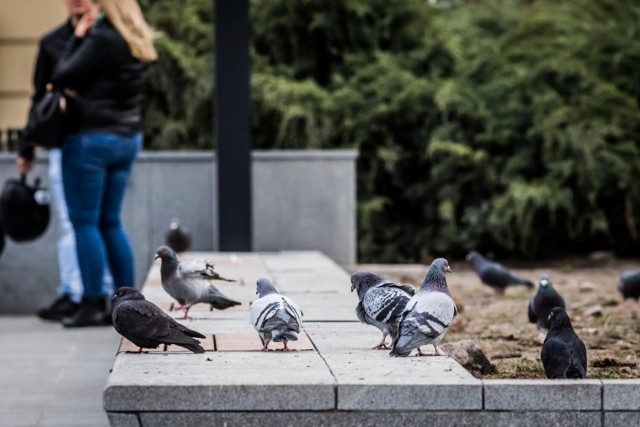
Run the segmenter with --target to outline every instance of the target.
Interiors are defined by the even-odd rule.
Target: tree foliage
[[[624,254],[638,253],[640,214],[640,60],[640,4],[610,0],[478,0],[447,8],[434,7],[424,0],[252,0],[251,5],[252,41],[252,134],[255,148],[358,148],[360,155],[358,162],[359,259],[389,262],[421,260],[435,255],[460,256],[472,248],[492,253],[545,257],[609,248]],[[160,33],[158,44],[161,58],[151,72],[151,99],[146,130],[153,148],[208,148],[211,144],[213,73],[210,0],[142,0],[148,18]]]

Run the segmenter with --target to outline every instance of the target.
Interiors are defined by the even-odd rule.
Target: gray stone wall
[[[261,251],[319,249],[342,265],[356,262],[356,152],[350,150],[338,151],[257,151],[253,153],[253,248]],[[217,193],[216,158],[213,152],[143,152],[134,169],[123,209],[123,221],[133,244],[136,266],[136,281],[138,286],[143,283],[155,250],[164,240],[164,235],[172,218],[177,216],[193,235],[193,251],[218,251],[217,220]],[[0,314],[31,313],[52,300],[59,282],[56,258],[56,218],[52,217],[49,228],[41,238],[33,242],[15,243],[8,239],[0,261]],[[2,153],[0,157],[0,182],[17,175],[14,155]],[[47,154],[40,156],[30,177],[40,176],[47,187]]]

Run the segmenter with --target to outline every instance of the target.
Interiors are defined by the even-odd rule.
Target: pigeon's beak
[[[352,284],[351,288],[351,292],[353,292],[354,291],[356,287],[355,284]]]
[[[158,259],[159,257],[160,259],[160,255],[156,253],[154,259],[154,261]]]
[[[447,265],[445,269],[445,272],[452,272],[452,271],[451,267]]]
[[[117,299],[117,295],[115,294],[114,294],[111,299],[112,302],[116,300]]]

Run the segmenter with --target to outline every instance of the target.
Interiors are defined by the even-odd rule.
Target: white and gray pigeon
[[[554,379],[571,378],[575,379],[586,378],[587,374],[587,357],[586,348],[582,340],[578,337],[573,329],[571,322],[565,310],[560,307],[554,307],[549,316],[550,326],[541,350],[541,358],[547,378]]]
[[[561,295],[555,290],[547,274],[543,273],[540,277],[538,290],[535,296],[530,299],[528,306],[528,316],[530,323],[536,323],[538,329],[542,334],[546,334],[549,328],[549,315],[554,307],[560,307],[565,308],[565,302]]]
[[[534,284],[530,281],[519,277],[510,270],[498,263],[490,261],[476,251],[472,251],[467,255],[466,259],[471,262],[476,272],[482,283],[494,289],[500,295],[504,294],[506,288],[513,285],[522,285],[532,289],[534,288]]]
[[[360,301],[356,307],[357,318],[363,323],[372,325],[379,329],[383,335],[381,341],[373,349],[388,349],[385,338],[390,335],[393,343],[397,336],[399,320],[409,300],[416,293],[412,285],[397,284],[387,280],[375,274],[368,272],[358,271],[351,276],[351,291],[356,290]]]
[[[450,294],[444,273],[451,272],[448,262],[445,258],[438,258],[431,263],[422,285],[416,294],[408,302],[400,321],[398,338],[394,342],[390,356],[401,357],[409,356],[412,350],[418,348],[417,356],[427,356],[428,354],[422,352],[420,346],[430,344],[434,345],[435,355],[441,356],[445,355],[438,346],[439,341],[443,338],[457,313],[456,305]]]
[[[180,304],[175,310],[184,310],[184,319],[188,319],[188,310],[197,303],[205,303],[210,304],[212,308],[223,310],[240,304],[239,302],[231,300],[219,291],[210,281],[215,280],[232,282],[236,280],[222,278],[214,269],[214,265],[204,260],[195,259],[179,262],[174,251],[166,246],[160,246],[157,251],[154,259],[161,258],[161,281],[163,289]]]
[[[157,348],[160,344],[177,345],[185,348],[195,353],[205,353],[204,349],[196,338],[205,338],[205,336],[177,322],[154,304],[146,300],[143,294],[132,288],[125,287],[117,290],[112,298],[113,304],[112,317],[113,325],[118,333],[140,347],[138,354],[145,348]]]
[[[287,347],[288,341],[297,341],[299,333],[302,327],[302,318],[303,314],[299,307],[291,298],[279,294],[271,282],[265,278],[260,278],[257,282],[257,288],[256,293],[260,297],[252,303],[250,309],[250,319],[253,326],[257,331],[263,345],[261,351],[268,351],[269,341],[282,342],[284,346],[283,351],[294,351]]]

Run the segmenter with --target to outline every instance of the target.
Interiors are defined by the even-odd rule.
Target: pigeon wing
[[[389,283],[371,288],[365,294],[363,298],[362,305],[367,315],[371,318],[379,322],[386,323],[393,322],[401,316],[410,298],[408,294],[403,289],[396,286],[389,286]]]
[[[548,335],[542,347],[541,353],[541,357],[543,365],[547,378],[566,378],[567,370],[571,364],[571,359],[572,359],[570,351],[566,344],[558,336],[550,336]]]
[[[537,318],[534,309],[534,298],[533,298],[529,300],[528,309],[528,318],[530,323],[535,323],[537,322]]]
[[[217,280],[235,282],[235,280],[224,278],[215,271],[213,264],[205,260],[199,259],[192,260],[186,260],[180,263],[178,267],[180,273],[185,277],[197,278],[209,280]]]

